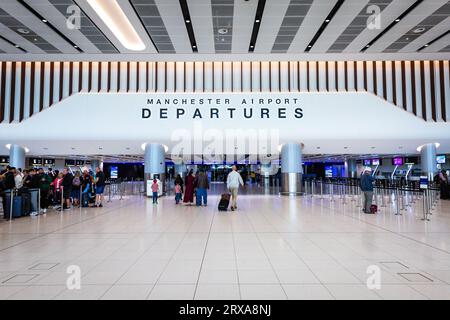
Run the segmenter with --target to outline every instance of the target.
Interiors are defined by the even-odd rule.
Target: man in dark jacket
[[[363,174],[360,179],[360,188],[364,195],[364,205],[363,209],[365,214],[370,214],[370,208],[372,204],[373,194],[373,183],[375,179],[371,174],[372,169],[370,167],[366,167]]]
[[[63,171],[63,180],[62,182],[63,190],[64,206],[63,210],[69,210],[71,206],[70,202],[71,200],[70,198],[72,190],[72,186],[73,176],[67,168],[66,167]]]
[[[200,171],[195,180],[194,184],[196,188],[196,204],[197,206],[201,206],[203,201],[203,206],[207,206],[207,191],[209,188],[209,183],[207,174],[202,170],[203,171]]]

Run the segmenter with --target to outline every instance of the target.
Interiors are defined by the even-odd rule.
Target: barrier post
[[[313,197],[315,192],[315,181],[313,178],[311,181],[311,197]]]
[[[110,182],[108,188],[108,201],[106,202],[111,202],[111,188],[113,184],[114,183]]]
[[[320,199],[323,199],[323,182],[321,179],[320,184],[320,189],[321,195]]]
[[[401,208],[402,212],[403,210],[407,210],[405,208],[404,202],[405,202],[404,198],[405,194],[404,196],[405,191],[402,189],[400,189],[401,204]]]
[[[381,203],[382,201],[381,207],[386,207],[385,196],[386,190],[387,189],[383,188],[381,194]]]
[[[60,186],[61,194],[61,209],[60,207],[61,212],[63,212],[64,204],[64,187],[62,186]]]
[[[79,201],[79,207],[81,210],[82,206],[82,186],[80,183]]]
[[[39,187],[38,189],[38,206],[37,210],[38,214],[40,213],[41,209],[41,191]]]
[[[425,194],[426,190],[421,191],[423,192],[423,202],[422,200],[423,206],[423,218],[420,220],[425,221],[430,221],[428,217],[427,202],[427,200]]]
[[[395,215],[403,215],[400,213],[399,192],[399,187],[397,186],[395,190],[396,190],[395,194],[396,200],[396,211]]]
[[[14,196],[14,189],[15,188],[11,189],[10,198],[10,215],[9,220],[12,221],[13,219],[13,212]]]

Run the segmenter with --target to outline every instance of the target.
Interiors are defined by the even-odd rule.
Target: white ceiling
[[[363,59],[374,56],[378,59],[389,59],[426,58],[446,59],[450,56],[450,34],[445,35],[450,29],[450,0],[424,0],[401,20],[386,31],[389,26],[418,0],[266,0],[255,45],[254,53],[248,53],[259,0],[186,0],[198,52],[194,52],[179,0],[117,0],[123,10],[146,45],[145,52],[132,52],[123,46],[85,0],[24,0],[35,12],[31,11],[18,0],[1,0],[0,5],[0,60],[85,59],[131,60],[152,59],[214,59],[218,54],[229,57],[234,56],[259,59],[276,58],[285,55],[307,60],[322,57],[326,59],[348,58]],[[354,28],[355,24],[367,23],[367,7],[375,3],[381,4],[380,29],[371,30],[366,27]],[[427,29],[397,51],[382,52],[430,17]],[[65,12],[70,4],[82,9],[81,30],[67,28]],[[335,6],[341,2],[341,6],[315,42],[309,53],[304,53],[307,47]],[[54,48],[48,50],[28,40],[19,32],[18,28],[26,29],[42,38],[44,42]],[[215,31],[215,26],[229,25],[223,40]],[[221,42],[232,40],[230,52],[217,50]],[[338,52],[330,52],[331,46],[342,44],[342,38],[350,41]],[[382,32],[386,32],[365,52],[360,51]],[[175,56],[164,49],[168,43],[172,45]],[[98,37],[88,37],[86,31],[97,33]],[[102,49],[102,43],[114,50]],[[39,15],[48,20],[47,24],[41,21]],[[56,28],[63,36],[54,31],[48,24]],[[16,44],[27,52],[22,52],[14,46]],[[73,44],[77,45],[83,52],[74,49]],[[287,48],[282,50],[273,50],[279,46]],[[420,48],[430,43],[428,47],[418,52]],[[357,30],[349,37],[351,30]]]

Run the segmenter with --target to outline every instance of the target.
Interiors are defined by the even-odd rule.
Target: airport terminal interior
[[[0,300],[450,300],[450,0],[1,0],[0,13]]]

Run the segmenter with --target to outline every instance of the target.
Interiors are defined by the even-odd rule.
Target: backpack
[[[72,182],[73,186],[79,187],[81,185],[81,181],[79,177],[75,177]]]

